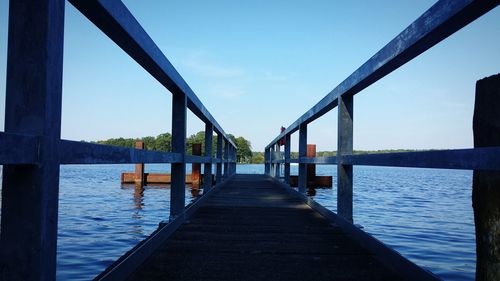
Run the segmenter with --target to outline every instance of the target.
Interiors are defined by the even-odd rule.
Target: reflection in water
[[[127,232],[131,234],[135,237],[146,237],[147,235],[143,226],[144,215],[147,210],[146,206],[144,202],[144,198],[146,189],[152,190],[157,189],[170,189],[171,185],[167,184],[144,185],[138,182],[134,184],[121,184],[121,189],[133,189],[133,211],[131,215],[132,221],[135,221],[135,223],[129,225],[129,228]],[[199,183],[194,185],[187,186],[185,187],[189,189],[191,196],[189,200],[191,203],[200,196],[202,195]]]
[[[308,187],[307,191],[306,195],[307,193],[307,196],[315,196],[316,194],[316,189],[313,187]]]
[[[190,190],[192,197],[191,199],[196,199],[200,194],[200,186],[198,185],[192,185],[190,189]]]
[[[135,221],[141,221],[142,223],[143,217],[143,212],[142,212],[144,204],[144,187],[141,182],[136,182],[134,185],[134,192],[133,196],[134,206],[135,211],[132,214],[132,219]],[[130,233],[134,235],[134,234],[139,236],[140,237],[145,236],[144,229],[142,225],[143,224],[133,224],[135,225],[131,225]]]
[[[136,210],[142,210],[142,209],[144,205],[143,201],[144,199],[144,187],[140,182],[136,182],[134,188],[134,205]],[[136,212],[137,216],[138,214],[140,219],[140,217],[139,212]]]
[[[134,189],[133,197],[134,205],[134,210],[137,210],[136,214],[139,219],[141,218],[140,211],[142,211],[145,205],[144,202],[144,193],[146,189],[170,189],[171,186],[168,184],[141,185],[140,183],[130,184],[121,184],[121,189]],[[186,185],[186,189],[190,188],[189,189],[191,196],[188,198],[191,203],[203,194],[202,189],[200,184],[190,184]]]
[[[147,236],[142,225],[131,225],[128,232],[133,235],[139,237],[143,237]]]

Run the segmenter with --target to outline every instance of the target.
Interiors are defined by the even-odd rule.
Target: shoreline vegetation
[[[91,141],[91,143],[102,144],[134,148],[136,141],[143,141],[147,150],[152,150],[170,152],[171,150],[171,133],[165,133],[157,136],[156,137],[150,136],[139,138],[113,138],[105,140]],[[237,146],[237,162],[241,164],[264,164],[264,153],[262,152],[252,151],[251,143],[243,137],[236,137],[231,134],[227,134]],[[421,151],[429,151],[427,150],[405,149],[386,149],[382,150],[353,150],[354,155],[365,154],[388,153],[414,152]],[[189,136],[186,140],[186,154],[192,154],[192,144],[199,143],[204,144],[204,131],[199,132]],[[316,157],[327,157],[336,156],[336,151],[318,151]],[[212,146],[213,156],[215,156],[216,146],[216,138],[214,136]],[[291,158],[294,159],[298,158],[298,152],[291,152]],[[204,148],[202,145],[202,155],[204,152]]]

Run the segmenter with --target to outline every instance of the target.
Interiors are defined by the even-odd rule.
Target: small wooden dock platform
[[[129,280],[298,280],[403,280],[376,259],[372,254],[354,242],[337,226],[280,186],[270,177],[262,175],[235,175],[229,182],[210,196],[190,219],[185,222],[169,239],[130,276]]]

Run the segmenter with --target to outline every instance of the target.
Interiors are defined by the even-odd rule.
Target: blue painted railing
[[[499,196],[500,178],[500,116],[497,111],[500,106],[500,75],[492,76],[476,82],[476,105],[474,111],[474,148],[398,153],[353,155],[353,97],[364,89],[424,52],[468,24],[499,5],[500,1],[442,0],[435,4],[316,104],[288,127],[265,147],[265,173],[277,178],[281,179],[280,171],[283,164],[284,183],[290,183],[290,163],[299,163],[298,180],[298,191],[304,195],[307,183],[307,164],[320,164],[337,165],[337,208],[338,216],[334,215],[336,223],[367,248],[383,256],[386,263],[403,272],[407,272],[409,278],[419,280],[435,279],[435,277],[419,269],[410,262],[402,260],[399,254],[389,249],[377,240],[356,228],[353,224],[353,165],[463,169],[474,170],[472,193],[476,233],[476,279],[481,280],[498,280],[498,259],[500,255],[496,245],[500,232],[497,227],[500,220]],[[338,144],[336,156],[307,158],[307,125],[336,107],[338,107]],[[291,134],[299,132],[298,144],[299,158],[291,160]],[[320,209],[324,207],[306,197],[310,205]],[[284,140],[284,154],[279,150]],[[328,212],[323,213],[328,216]]]
[[[265,147],[265,173],[273,176],[280,177],[280,165],[284,165],[284,181],[290,183],[290,163],[299,163],[298,187],[301,192],[305,192],[307,177],[306,164],[324,164],[337,165],[337,186],[338,190],[337,205],[338,214],[345,219],[352,222],[352,178],[352,165],[441,168],[452,169],[493,170],[500,170],[500,147],[429,151],[400,153],[353,155],[353,96],[435,45],[468,24],[499,5],[499,1],[447,0],[438,2],[429,9],[316,104],[282,132]],[[338,106],[338,141],[337,156],[306,158],[307,140],[307,125]],[[290,137],[295,131],[299,131],[299,159],[290,159]],[[285,140],[284,153],[280,153],[280,140]]]
[[[236,146],[165,56],[121,1],[89,0],[70,0],[69,2],[135,60],[172,94],[172,152],[147,151],[138,149],[109,146],[60,139],[63,55],[64,12],[65,0],[20,1],[10,1],[5,122],[5,132],[0,132],[0,164],[3,164],[2,211],[0,242],[0,276],[6,280],[55,280],[59,182],[59,166],[63,164],[146,163],[170,163],[172,174],[170,213],[170,220],[174,221],[185,214],[185,183],[186,163],[204,163],[204,194],[212,188],[212,165],[216,164],[216,184],[220,183],[236,172]],[[205,156],[186,155],[186,122],[187,108],[205,123]],[[212,134],[217,133],[217,145],[216,158],[212,157]]]

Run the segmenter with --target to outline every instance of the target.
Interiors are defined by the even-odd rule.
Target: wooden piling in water
[[[171,184],[172,180],[172,175],[164,173],[145,173],[145,167],[144,163],[136,163],[135,166],[135,170],[133,173],[127,172],[121,174],[121,183],[133,183],[138,186],[146,185],[151,183],[160,184]],[[185,174],[185,183],[190,184],[195,188],[199,188],[202,182],[201,171],[201,163],[192,163],[192,174]],[[196,156],[201,156],[201,144],[192,144],[192,154]],[[144,142],[140,141],[136,141],[135,148],[138,149],[144,149]],[[209,181],[211,185],[213,181],[213,175],[212,177],[212,181]]]
[[[333,181],[332,176],[316,176],[316,164],[306,164],[307,176],[306,187],[310,189],[318,187],[333,187],[332,179]],[[306,158],[313,158],[317,156],[316,151],[316,144],[307,144],[306,151]],[[290,180],[289,181],[289,185],[294,187],[298,186],[298,176],[289,176]]]
[[[201,181],[201,164],[199,163],[192,163],[192,174],[191,172],[192,187],[197,189],[200,187]],[[201,144],[192,144],[192,155],[199,156],[201,156]]]
[[[316,164],[307,164],[307,187],[312,188],[310,187],[314,187],[315,183],[316,173]],[[317,157],[316,156],[316,145],[314,144],[307,144],[307,148],[306,157],[311,158]]]
[[[475,170],[473,176],[473,186],[472,197],[476,234],[476,280],[500,280],[500,172],[494,171]],[[499,74],[477,81],[474,114],[473,120],[474,142],[474,147],[485,147],[500,146],[500,74]]]
[[[136,164],[135,165],[135,175],[134,180],[136,185],[144,185],[145,181],[144,180],[144,163],[138,163]],[[136,141],[135,146],[136,149],[143,149],[145,148],[144,143],[143,141]]]

